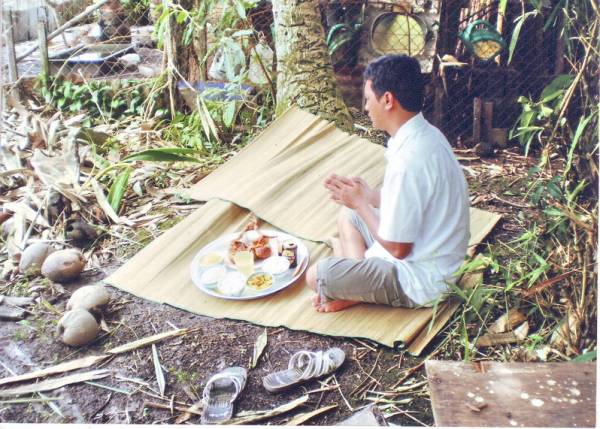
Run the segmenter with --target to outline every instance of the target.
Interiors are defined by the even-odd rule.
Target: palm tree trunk
[[[337,125],[346,130],[351,128],[352,118],[337,89],[336,82],[326,43],[317,0],[272,0],[273,7],[275,40],[277,63],[277,104],[276,113],[279,114],[293,104],[329,120],[335,121]]]

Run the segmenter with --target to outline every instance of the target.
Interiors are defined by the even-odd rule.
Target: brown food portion
[[[271,256],[272,252],[270,247],[266,246],[261,246],[263,247],[257,247],[253,248],[253,251],[257,259],[265,259]]]
[[[249,221],[246,225],[243,231],[244,232],[252,230],[257,230],[258,228],[258,221],[257,217],[253,214],[252,214]]]
[[[253,252],[257,259],[265,259],[271,256],[271,250],[269,246],[269,237],[262,235],[261,238],[252,244],[251,248]]]

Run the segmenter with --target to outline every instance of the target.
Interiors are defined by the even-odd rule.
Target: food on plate
[[[225,267],[221,266],[217,266],[209,268],[201,274],[200,281],[205,285],[214,285],[225,277],[226,273]]]
[[[202,267],[211,267],[209,266],[220,264],[223,260],[223,256],[219,253],[215,252],[211,252],[206,254],[200,259],[199,264]]]
[[[255,290],[260,291],[268,288],[272,286],[273,282],[273,277],[271,274],[264,272],[257,272],[249,277],[247,281],[247,286]]]
[[[253,232],[258,233],[258,239],[254,240],[252,244],[248,244],[244,241],[240,240],[232,240],[229,246],[229,250],[228,254],[230,262],[235,260],[235,254],[242,251],[248,250],[252,251],[256,259],[265,259],[271,256],[272,252],[269,243],[270,238],[267,236],[261,234],[257,231],[252,230],[246,233]]]
[[[244,232],[252,230],[257,230],[258,228],[258,221],[257,217],[253,214],[252,213],[248,222],[244,228]]]
[[[257,241],[261,239],[262,235],[256,230],[248,230],[250,231],[246,231],[243,235],[243,240],[244,240],[246,244],[251,245]]]
[[[260,239],[254,242],[251,247],[257,259],[265,259],[271,256],[271,249],[269,243],[270,238],[264,235],[261,235]]]
[[[272,253],[270,246],[259,246],[261,247],[257,247],[253,248],[253,251],[257,259],[265,259],[270,257]]]
[[[282,256],[272,256],[264,261],[262,268],[265,272],[275,275],[280,275],[284,273],[289,269],[290,263],[286,257]]]
[[[249,249],[247,245],[243,242],[239,240],[233,240],[230,244],[228,253],[229,259],[230,261],[234,261],[235,254],[238,252],[247,250]]]
[[[287,240],[282,243],[282,251],[281,256],[285,256],[290,262],[290,268],[295,268],[297,265],[297,244],[292,240]]]
[[[247,277],[254,272],[254,256],[253,252],[249,250],[241,251],[235,253],[233,262],[240,273],[244,274]]]
[[[242,292],[245,286],[246,282],[246,277],[242,274],[238,272],[229,272],[220,280],[217,287],[218,291],[224,295],[231,296],[239,296]]]

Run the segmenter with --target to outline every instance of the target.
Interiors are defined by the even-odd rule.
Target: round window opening
[[[419,55],[423,50],[426,42],[426,28],[424,24],[418,17],[411,15],[388,12],[380,15],[373,21],[371,32],[371,41],[373,49],[382,55],[393,54],[405,54],[411,56]]]

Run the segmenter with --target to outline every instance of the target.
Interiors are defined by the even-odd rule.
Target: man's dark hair
[[[379,98],[386,92],[391,92],[404,109],[413,112],[420,112],[423,102],[424,82],[418,61],[415,59],[406,55],[387,55],[378,58],[370,62],[364,73],[364,81],[371,80],[374,93]]]

